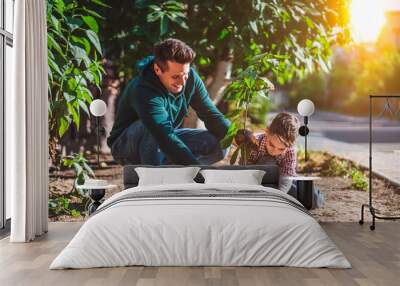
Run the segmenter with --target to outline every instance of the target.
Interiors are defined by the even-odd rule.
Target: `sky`
[[[385,11],[400,11],[400,0],[353,0],[350,8],[351,10],[351,20],[352,32],[354,40],[361,43],[364,42],[369,43],[375,42],[386,20],[385,15]]]

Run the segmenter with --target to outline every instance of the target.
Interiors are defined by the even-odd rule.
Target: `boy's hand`
[[[243,143],[248,143],[251,149],[252,148],[258,148],[258,142],[256,138],[252,132],[250,130],[246,129],[239,129],[235,137],[235,142],[239,145]]]

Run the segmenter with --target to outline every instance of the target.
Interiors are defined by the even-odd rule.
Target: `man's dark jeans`
[[[122,165],[131,164],[156,165],[172,164],[176,163],[168,160],[164,154],[160,149],[158,144],[152,135],[139,119],[133,123],[121,133],[121,134],[114,142],[111,147],[111,151],[115,161]],[[182,128],[175,130],[175,134],[185,143],[199,162],[203,165],[207,165],[212,164],[221,160],[225,157],[228,152],[229,148],[222,150],[218,141],[209,131],[201,129]]]

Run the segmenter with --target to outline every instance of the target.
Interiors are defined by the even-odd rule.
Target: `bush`
[[[369,185],[365,176],[363,172],[359,170],[355,169],[352,169],[349,174],[348,176],[352,179],[352,186],[358,190],[367,191]]]

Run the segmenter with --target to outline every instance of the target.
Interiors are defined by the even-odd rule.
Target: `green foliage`
[[[234,70],[245,69],[249,60],[255,55],[268,52],[269,57],[264,60],[270,64],[268,77],[271,81],[281,84],[293,78],[294,75],[303,76],[306,71],[329,68],[330,44],[347,40],[348,29],[343,17],[347,0],[329,1],[325,0],[307,1],[295,1],[275,0],[271,1],[251,0],[236,2],[225,0],[220,1],[206,0],[163,1],[125,0],[119,1],[116,6],[112,0],[108,1],[114,8],[104,11],[108,20],[103,22],[102,35],[108,54],[122,72],[130,76],[134,73],[133,68],[138,60],[151,53],[153,44],[163,38],[170,37],[177,37],[188,43],[197,52],[196,64],[202,74],[208,76],[214,71],[216,64],[228,54],[232,54],[234,58]]]
[[[258,70],[259,66],[258,62],[255,61],[245,69],[239,73],[237,79],[230,84],[225,91],[225,99],[235,103],[234,110],[234,114],[230,114],[229,116],[232,122],[235,123],[235,127],[240,125],[241,121],[243,122],[243,129],[246,129],[246,124],[248,116],[249,104],[259,96],[267,98],[270,91],[274,89],[273,84],[266,78],[258,75]],[[246,164],[249,153],[246,141],[238,146],[241,151],[241,157],[244,158],[244,163]],[[231,144],[237,132],[238,128],[233,131],[228,133],[223,140],[224,144],[229,141]],[[232,157],[231,164],[235,163],[238,152],[236,150]]]
[[[359,170],[355,169],[351,169],[351,170],[348,175],[352,180],[352,186],[359,190],[366,191],[367,191],[368,187],[368,182],[363,172]]]
[[[352,181],[352,187],[353,187],[359,190],[367,191],[368,186],[368,182],[366,177],[362,171],[356,166],[350,162],[346,160],[334,157],[330,162],[328,170],[323,174],[331,176],[338,176],[350,178]]]
[[[238,130],[238,129],[236,125],[233,121],[229,128],[225,137],[220,141],[220,145],[222,149],[226,149],[227,148],[231,145],[234,138]]]
[[[182,28],[189,29],[185,21],[186,17],[184,13],[184,4],[180,3],[176,1],[167,1],[159,4],[145,5],[143,1],[136,1],[138,7],[138,3],[142,3],[141,8],[148,8],[152,11],[147,15],[147,23],[159,22],[160,27],[159,32],[160,37],[162,37],[168,33],[168,25],[169,21],[173,22],[177,24]]]
[[[135,68],[137,61],[151,54],[153,45],[160,40],[170,37],[176,37],[184,39],[181,35],[186,30],[189,34],[190,28],[188,24],[187,6],[184,1],[173,1],[157,0],[153,1],[139,0],[119,0],[117,5],[115,1],[109,0],[107,1],[112,7],[112,9],[103,9],[102,14],[104,14],[107,20],[101,23],[102,27],[101,40],[106,48],[107,57],[116,65],[119,76],[130,78],[135,74],[136,70]]]
[[[60,0],[48,0],[47,3],[48,53],[49,77],[49,120],[50,140],[62,137],[68,129],[71,123],[74,123],[79,130],[81,110],[90,116],[88,106],[91,102],[93,97],[91,89],[96,87],[100,92],[102,76],[104,72],[100,59],[102,52],[101,45],[97,33],[99,32],[98,19],[102,17],[95,11],[90,9],[79,1],[75,0],[66,1]],[[91,1],[97,5],[105,5],[101,0]]]
[[[267,121],[267,115],[271,105],[269,98],[261,96],[257,96],[259,97],[255,97],[249,105],[248,114],[249,117],[251,122],[258,125],[263,125],[260,127],[265,128],[265,124]]]
[[[333,9],[338,9],[344,1],[337,1],[333,3],[324,0],[312,1],[287,1],[279,0],[269,1],[253,0],[241,1],[240,5],[230,1],[216,1],[188,1],[188,15],[195,16],[196,21],[190,24],[190,35],[183,33],[184,39],[191,43],[199,54],[210,59],[212,64],[201,69],[206,74],[211,73],[216,64],[229,50],[234,58],[234,66],[235,70],[247,68],[248,63],[255,55],[264,54],[260,59],[265,65],[265,72],[270,80],[278,84],[282,84],[291,79],[296,75],[303,76],[306,71],[312,71],[316,69],[329,69],[330,46],[334,42],[346,38],[347,28],[344,23],[340,29],[337,25],[338,12]]]
[[[326,175],[333,176],[337,176],[346,177],[349,172],[350,168],[349,163],[345,160],[337,158],[333,158],[330,162],[329,167],[326,173]]]
[[[218,38],[225,38],[231,36],[235,51],[243,51],[243,60],[235,73],[237,78],[225,90],[225,100],[235,102],[234,114],[229,114],[230,119],[238,126],[242,124],[245,129],[248,116],[248,109],[251,102],[259,96],[268,98],[269,93],[274,87],[272,80],[282,85],[292,80],[294,76],[301,77],[318,69],[328,71],[330,67],[328,59],[331,45],[335,40],[337,35],[333,30],[329,30],[329,25],[324,18],[331,12],[328,8],[326,1],[320,0],[308,5],[299,1],[288,2],[280,1],[273,1],[266,3],[259,1],[251,1],[243,6],[253,12],[246,18],[246,9],[241,10],[240,19],[246,19],[246,23],[242,23],[245,27],[241,27],[241,33],[232,33],[241,23],[239,19],[231,22],[233,30],[223,29]],[[228,138],[234,139],[228,135],[224,142],[228,141]],[[232,17],[236,14],[226,13]],[[244,146],[242,152],[247,153]],[[242,154],[245,159],[244,163],[246,164],[246,156]]]
[[[73,216],[73,217],[77,217],[81,215],[80,211],[79,211],[75,209],[71,209],[69,199],[63,196],[58,197],[53,199],[49,199],[49,204],[48,202],[49,207],[49,211],[54,214],[57,215],[65,214]]]
[[[78,201],[80,201],[82,206],[85,206],[89,199],[86,191],[79,188],[74,188],[67,194],[59,196],[58,193],[51,193],[49,201],[49,211],[55,215],[59,215],[64,214],[72,216],[77,217],[81,215],[80,211],[73,208],[70,203],[73,198]],[[84,184],[85,180],[91,176],[95,176],[94,172],[88,164],[88,160],[81,154],[75,154],[64,157],[62,160],[63,166],[74,170],[76,177],[74,182],[74,186],[80,185]],[[76,198],[81,197],[78,199]]]
[[[89,178],[89,175],[94,177],[95,175],[93,171],[89,165],[88,164],[88,160],[82,155],[84,154],[73,154],[63,158],[62,161],[64,166],[69,168],[73,168],[76,174],[75,185],[83,185],[86,179]]]

